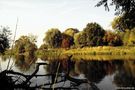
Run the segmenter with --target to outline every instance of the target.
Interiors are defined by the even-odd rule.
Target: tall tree
[[[103,37],[105,32],[104,30],[99,24],[95,23],[88,23],[87,25],[83,30],[87,38],[86,37],[87,46],[98,46],[103,45],[102,40]]]
[[[1,25],[0,30],[0,53],[3,53],[6,49],[10,47],[10,37],[11,33],[9,29],[9,27],[2,27]]]
[[[44,43],[45,43],[52,48],[57,48],[61,46],[61,42],[62,38],[61,32],[56,28],[53,28],[49,29],[46,33],[46,35],[44,39],[43,38]]]

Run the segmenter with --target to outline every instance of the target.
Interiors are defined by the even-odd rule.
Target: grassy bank
[[[49,55],[54,56],[69,55],[134,55],[135,53],[135,47],[117,47],[103,46],[104,47],[100,46],[98,47],[87,47],[83,48],[71,49],[56,49],[44,50],[40,50],[35,53],[38,55],[40,55],[51,56]]]

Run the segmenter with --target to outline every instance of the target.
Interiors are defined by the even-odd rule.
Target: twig
[[[7,67],[6,71],[7,70],[8,70],[10,63],[12,54],[13,50],[13,48],[16,36],[17,29],[18,23],[18,17],[17,20],[15,28],[14,36],[12,45],[11,50],[11,54],[10,52],[11,55],[10,55]],[[11,67],[13,64],[12,62],[12,64]],[[11,68],[10,67],[10,69],[11,69]]]
[[[52,87],[53,90],[54,90],[55,87],[54,86],[56,82],[58,75],[59,68],[60,66],[60,61],[57,68],[55,79]]]

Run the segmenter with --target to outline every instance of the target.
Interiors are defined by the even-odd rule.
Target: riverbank
[[[51,55],[54,56],[69,55],[134,55],[135,53],[135,47],[127,47],[129,46],[125,47],[118,47],[104,46],[99,46],[97,47],[88,47],[73,49],[61,49],[63,48],[56,49],[42,50],[38,50],[36,53],[36,55],[43,55],[47,56],[45,55],[49,56]]]

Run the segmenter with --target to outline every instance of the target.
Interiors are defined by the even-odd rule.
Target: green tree
[[[135,21],[134,23],[135,20],[131,20],[125,17],[125,14],[120,16],[115,17],[111,24],[113,29],[125,32],[126,29],[129,29],[130,30],[135,27]],[[134,18],[133,16],[132,18]]]
[[[133,46],[135,45],[135,28],[133,28],[130,32],[129,38],[128,41],[128,45]]]
[[[130,32],[127,28],[125,31],[125,33],[124,31],[122,38],[123,36],[122,41],[123,39],[123,43],[125,46],[128,45],[129,42]]]
[[[87,38],[86,39],[87,44],[85,45],[90,46],[98,46],[103,45],[103,43],[102,39],[104,35],[105,31],[104,30],[99,24],[95,23],[88,23],[87,25],[83,30]]]
[[[119,0],[111,0],[110,4],[109,1],[110,0],[100,0],[100,2],[98,2],[96,6],[99,6],[104,5],[105,7],[105,9],[109,10],[109,6],[107,5],[115,5],[115,9],[116,13],[114,14],[119,15],[121,16],[116,19],[115,19],[114,23],[115,21],[115,27],[119,28],[119,30],[124,31],[126,30],[124,29],[131,29],[135,27],[135,17],[134,19],[135,13],[135,0],[121,0],[123,1]]]
[[[125,29],[125,26],[120,22],[121,16],[117,16],[119,17],[115,17],[113,21],[111,23],[112,28],[115,30],[121,30]]]
[[[10,37],[11,33],[9,29],[9,27],[2,27],[1,25],[0,30],[0,53],[4,53],[5,50],[10,47]]]
[[[46,33],[46,35],[44,39],[43,38],[44,43],[45,43],[51,48],[57,48],[61,46],[61,42],[62,38],[61,32],[56,28],[53,28],[49,29]]]
[[[77,29],[71,28],[69,28],[65,30],[64,33],[65,34],[70,35],[68,36],[74,37],[75,34],[79,32],[79,30]]]
[[[86,42],[87,44],[86,39],[87,38],[84,32],[85,31],[81,31],[81,32],[75,34],[74,37],[74,42],[76,47],[82,47],[86,46]]]

